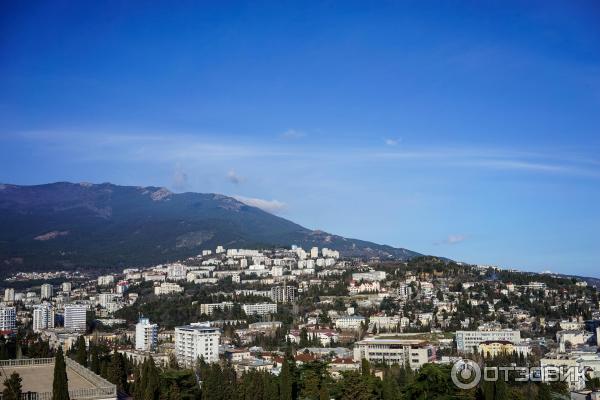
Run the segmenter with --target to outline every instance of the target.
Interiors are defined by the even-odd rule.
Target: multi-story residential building
[[[178,363],[185,367],[189,367],[194,366],[198,359],[201,358],[206,362],[210,363],[218,361],[218,353],[220,333],[220,329],[199,324],[191,324],[191,325],[175,327],[175,353]]]
[[[52,304],[45,302],[44,303],[34,306],[33,315],[33,328],[34,332],[39,332],[46,329],[54,328],[55,324],[55,313]]]
[[[219,303],[212,303],[200,304],[200,312],[201,314],[205,314],[209,316],[213,314],[214,310],[218,309],[223,310],[226,308],[232,308],[234,304],[232,303],[234,302],[223,302]]]
[[[12,288],[6,288],[4,294],[4,302],[9,303],[11,303],[15,301],[15,290]]]
[[[314,259],[318,258],[319,252],[319,248],[317,247],[312,247],[310,251],[310,257]]]
[[[53,286],[50,284],[42,284],[41,287],[41,299],[51,299],[53,295]]]
[[[338,318],[335,322],[335,327],[339,329],[346,330],[357,330],[366,322],[365,317],[357,315],[350,315],[348,316],[343,316]]]
[[[381,281],[386,279],[386,272],[384,271],[376,271],[372,270],[374,271],[352,273],[352,279],[355,281],[362,281],[360,280],[369,281]]]
[[[64,328],[69,330],[86,331],[86,320],[87,306],[83,305],[74,304],[70,305],[66,305],[64,308]]]
[[[435,347],[427,342],[419,340],[411,340],[392,338],[377,337],[365,339],[354,344],[354,360],[359,361],[365,359],[371,362],[390,364],[409,365],[411,369],[417,369],[421,367],[425,364],[435,360],[436,354]]]
[[[470,353],[477,351],[480,343],[488,341],[507,341],[516,344],[520,343],[521,341],[520,331],[505,329],[503,330],[487,330],[465,331],[457,331],[455,336],[456,340],[457,349],[459,352]]]
[[[244,312],[248,315],[256,314],[257,315],[264,315],[277,312],[277,303],[258,303],[256,304],[246,304],[242,306]]]
[[[121,299],[122,299],[122,294],[112,293],[101,293],[97,295],[96,305],[97,304],[104,308],[108,308],[110,303],[113,303]]]
[[[72,289],[72,283],[70,282],[63,282],[61,286],[62,291],[66,293],[70,293]]]
[[[158,343],[158,325],[150,323],[150,319],[141,317],[136,325],[135,347],[137,350],[150,351],[155,350]]]
[[[295,301],[297,294],[297,289],[296,287],[284,285],[285,286],[280,286],[272,287],[270,295],[271,300],[278,303],[291,303]]]
[[[183,292],[183,287],[175,283],[172,283],[164,282],[159,286],[155,286],[154,289],[154,293],[159,296],[162,295],[166,295],[174,293],[179,293]]]
[[[0,331],[14,331],[16,327],[16,308],[13,306],[0,306]]]
[[[97,282],[98,286],[108,286],[114,283],[114,276],[112,275],[103,275],[105,276],[100,276],[97,278]]]
[[[569,346],[573,347],[583,345],[588,343],[593,338],[594,334],[583,330],[560,330],[556,334],[557,341],[559,345],[559,352],[566,352]]]

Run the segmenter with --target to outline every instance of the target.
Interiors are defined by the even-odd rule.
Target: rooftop
[[[42,358],[40,359],[29,359],[7,360],[0,361],[0,367],[2,374],[7,376],[16,371],[22,379],[22,392],[37,392],[39,400],[48,400],[52,398],[52,391],[54,368],[54,358]],[[88,400],[97,399],[116,399],[116,386],[84,367],[69,358],[66,358],[68,383],[69,393],[72,400],[84,399]]]

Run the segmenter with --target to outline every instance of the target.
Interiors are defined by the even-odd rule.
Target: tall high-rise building
[[[42,284],[41,287],[41,298],[44,299],[51,299],[53,295],[53,286],[50,284]]]
[[[70,282],[63,282],[62,285],[62,291],[68,293],[70,293],[72,289],[72,283]]]
[[[4,302],[10,303],[15,301],[15,290],[12,288],[6,288],[4,294]]]
[[[0,306],[0,331],[14,331],[16,327],[16,308],[13,306]]]
[[[206,363],[218,362],[218,350],[220,334],[220,329],[198,324],[175,327],[175,354],[179,364],[186,367],[194,366],[198,358],[202,358]]]
[[[148,351],[152,351],[156,348],[158,341],[158,325],[150,323],[149,318],[140,318],[136,326],[135,348],[138,350]]]
[[[64,309],[64,328],[69,330],[86,331],[86,319],[87,307],[84,305],[74,305],[66,305]]]
[[[53,306],[49,303],[45,302],[41,304],[34,306],[33,315],[33,328],[34,332],[38,332],[50,328],[54,328],[54,317],[55,315]]]

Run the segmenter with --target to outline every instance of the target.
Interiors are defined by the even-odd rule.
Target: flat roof
[[[3,375],[8,376],[14,372],[18,373],[22,379],[22,392],[30,391],[39,393],[52,391],[54,368],[54,364],[44,364],[46,365],[24,366],[7,366],[3,367]],[[72,369],[67,367],[68,386],[69,390],[88,389],[96,388],[96,385],[85,378]]]

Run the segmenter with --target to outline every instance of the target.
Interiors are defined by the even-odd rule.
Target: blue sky
[[[546,270],[599,276],[600,249],[600,7],[596,1],[566,2],[447,2],[184,2],[144,3],[113,2],[3,2],[0,14],[0,182],[32,184],[63,180],[165,186],[175,191],[219,192],[240,198],[309,227],[470,262],[539,271]]]

